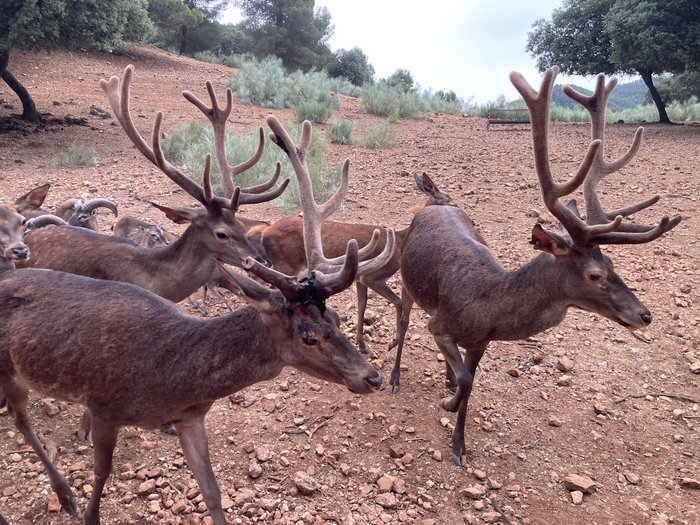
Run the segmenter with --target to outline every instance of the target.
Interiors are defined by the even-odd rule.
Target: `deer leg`
[[[84,442],[89,443],[91,440],[91,431],[92,417],[90,411],[86,408],[82,414],[80,423],[79,428],[77,432],[78,440]]]
[[[402,300],[389,286],[384,280],[378,280],[367,284],[368,287],[387,300],[395,307],[396,313],[396,334],[390,345],[390,349],[397,345],[398,343],[397,339],[401,324],[402,310]]]
[[[465,365],[462,361],[462,356],[452,336],[448,334],[433,334],[434,340],[446,359],[447,364],[453,371],[456,377],[457,387],[455,394],[450,398],[443,399],[440,403],[443,409],[452,412],[457,412],[464,397],[468,398],[472,385],[473,377]]]
[[[11,380],[3,385],[3,389],[10,414],[13,416],[16,428],[21,432],[26,442],[30,445],[46,468],[52,488],[57,495],[62,509],[70,515],[77,515],[77,507],[70,489],[69,485],[51,461],[33,429],[27,413],[28,389],[15,381]]]
[[[106,423],[93,416],[93,422],[91,426],[91,431],[94,450],[94,469],[95,478],[92,492],[84,515],[85,525],[100,525],[99,510],[100,503],[104,486],[112,470],[113,452],[116,444],[118,433],[118,428],[111,424]]]
[[[401,303],[402,301],[402,311],[400,324],[395,341],[390,345],[389,350],[393,349],[393,346],[397,346],[395,364],[391,374],[389,386],[387,389],[390,394],[395,394],[399,392],[400,378],[400,365],[405,337],[409,323],[411,310],[414,302],[413,299],[405,288],[402,288]]]
[[[483,343],[466,350],[464,358],[464,365],[470,371],[471,380],[469,383],[469,387],[459,405],[457,418],[452,438],[453,443],[452,447],[453,461],[459,466],[466,467],[466,455],[465,440],[464,436],[465,430],[467,407],[477,367],[482,357],[488,343]]]
[[[176,424],[178,435],[183,452],[198,484],[208,509],[214,525],[227,525],[221,505],[221,494],[211,466],[208,448],[208,439],[204,423],[204,415],[193,420],[183,421]]]
[[[230,312],[233,312],[234,310],[230,303],[219,287],[213,287],[212,289],[213,293],[217,295],[223,302]]]
[[[369,351],[364,340],[364,319],[367,302],[367,286],[358,280],[356,284],[358,307],[357,321],[356,338],[359,350],[362,354],[368,354]]]

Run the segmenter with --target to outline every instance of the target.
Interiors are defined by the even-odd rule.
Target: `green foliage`
[[[333,57],[327,42],[333,31],[330,14],[325,6],[314,10],[314,2],[307,0],[290,0],[273,2],[268,0],[235,0],[235,5],[239,7],[243,15],[242,29],[244,37],[243,51],[251,53],[261,59],[270,55],[279,57],[288,71],[302,70],[307,71],[313,68],[323,68]]]
[[[99,159],[95,150],[85,145],[77,143],[73,143],[66,150],[59,153],[55,156],[54,160],[56,167],[71,168],[93,167],[98,165]]]
[[[325,123],[332,115],[332,110],[329,105],[317,100],[313,100],[309,101],[303,101],[293,107],[293,111],[298,123],[307,120],[314,123]]]
[[[269,57],[261,61],[254,59],[243,59],[237,73],[228,81],[228,86],[237,93],[240,100],[245,103],[271,108],[281,108],[285,106],[283,87],[285,72],[280,58]]]
[[[306,120],[316,123],[326,122],[331,116],[333,111],[339,107],[339,99],[331,94],[331,81],[325,72],[312,72],[304,73],[297,71],[286,77],[283,86],[283,94],[285,106],[293,108],[296,117],[299,122]]]
[[[66,0],[23,1],[12,0],[4,3],[0,10],[0,52],[14,48],[37,50],[39,49],[74,48],[103,50],[108,51],[125,46],[127,42],[140,39],[153,29],[148,16],[146,0],[93,0],[89,2],[77,2]]]
[[[685,101],[693,97],[700,97],[700,71],[696,72],[688,72],[661,78],[656,82],[657,88],[662,99],[667,104],[673,101]],[[648,104],[651,100],[648,93],[644,96],[643,102]]]
[[[343,77],[349,81],[354,85],[360,87],[367,83],[372,83],[375,71],[373,66],[369,63],[367,57],[358,46],[349,50],[341,49],[336,52],[333,59],[326,68],[329,76],[334,78]]]
[[[464,108],[462,103],[457,97],[455,93],[451,91],[446,94],[440,91],[433,93],[428,90],[421,92],[421,98],[424,109],[422,111],[426,111],[456,115],[462,114]]]
[[[369,148],[373,149],[386,148],[392,148],[396,143],[396,138],[393,130],[388,124],[376,124],[368,127],[365,132],[364,137],[364,145]]]
[[[408,93],[414,90],[414,81],[410,71],[403,69],[397,69],[392,75],[380,81],[381,82],[404,93]]]
[[[196,60],[209,63],[218,64],[223,64],[223,59],[211,51],[201,51],[193,54],[192,57]]]
[[[433,100],[433,96],[424,97],[414,91],[405,91],[401,88],[392,86],[385,82],[375,84],[365,85],[362,89],[361,99],[363,108],[367,113],[381,117],[390,117],[415,119],[419,118],[424,111],[430,110],[431,102],[435,108],[439,103],[443,108],[442,101]]]
[[[362,90],[361,88],[353,84],[345,78],[341,77],[335,78],[330,78],[330,86],[331,92],[338,93],[356,98],[360,97]]]
[[[329,129],[329,134],[331,142],[335,144],[348,145],[353,144],[352,133],[354,127],[351,123],[343,120],[339,120],[332,123]]]
[[[215,155],[213,130],[196,121],[182,127],[169,135],[162,143],[164,155],[172,163],[186,166],[193,178],[201,182],[206,153],[212,156],[211,180],[215,193],[221,194],[221,178]],[[248,170],[236,177],[235,183],[245,188],[267,181],[273,175],[277,161],[282,164],[282,174],[288,176],[292,179],[288,188],[274,203],[284,210],[293,214],[298,208],[298,189],[293,170],[286,154],[277,146],[268,144],[260,161]],[[307,161],[317,201],[326,200],[339,186],[339,177],[336,172],[328,173],[325,142],[317,135],[313,135],[308,154]],[[250,136],[241,136],[226,132],[225,145],[228,162],[233,165],[238,164],[250,158],[258,146],[257,132]],[[298,125],[291,126],[287,124],[285,128],[295,141],[299,140],[300,130]]]

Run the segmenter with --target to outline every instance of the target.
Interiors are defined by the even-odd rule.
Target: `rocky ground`
[[[256,385],[217,403],[208,417],[212,461],[231,523],[330,524],[606,524],[700,524],[700,481],[699,269],[700,126],[648,126],[643,148],[631,164],[601,184],[600,197],[609,209],[660,193],[662,200],[634,220],[652,224],[664,214],[682,214],[682,223],[653,244],[605,247],[619,273],[654,314],[654,321],[639,340],[611,321],[582,311],[571,311],[562,324],[525,341],[492,343],[481,363],[471,400],[466,430],[469,466],[459,469],[450,461],[450,437],[455,418],[438,407],[445,390],[443,361],[426,328],[427,315],[414,309],[403,365],[402,390],[393,397],[384,390],[364,398],[287,368],[275,381]],[[43,130],[17,129],[0,134],[0,193],[6,203],[41,183],[52,182],[47,207],[73,196],[98,196],[114,200],[123,214],[140,214],[161,225],[167,221],[143,201],[154,200],[171,205],[191,204],[191,200],[139,155],[110,117],[103,120],[91,107],[108,108],[97,80],[119,73],[130,62],[136,67],[131,104],[139,125],[147,133],[157,111],[164,111],[164,132],[203,116],[180,96],[185,88],[205,97],[204,81],[210,79],[220,94],[233,71],[227,67],[202,63],[139,46],[117,55],[92,53],[12,54],[10,68],[33,94],[40,110],[54,118]],[[528,233],[538,220],[553,228],[536,185],[529,128],[508,126],[487,131],[484,119],[433,114],[394,125],[399,141],[391,150],[329,144],[329,163],[351,159],[351,185],[347,202],[335,219],[406,227],[412,218],[408,208],[423,201],[413,186],[413,174],[427,172],[477,223],[492,250],[506,268],[516,268],[533,256]],[[209,524],[207,511],[175,437],[130,427],[122,431],[115,454],[114,471],[101,502],[103,524]],[[12,525],[81,523],[59,512],[42,466],[3,411],[0,415],[0,512]],[[70,482],[82,511],[92,483],[92,448],[75,440],[81,407],[32,396],[30,414],[47,447]],[[588,144],[589,126],[557,123],[551,131],[551,163],[560,181],[574,172]],[[388,378],[394,356],[385,350],[393,336],[393,310],[385,301],[371,294],[365,337],[376,355],[371,361]],[[76,141],[94,148],[102,161],[96,168],[69,170],[55,167],[54,155]],[[229,126],[235,133],[254,133],[270,110],[235,103]],[[357,139],[369,125],[382,120],[362,113],[359,101],[344,97],[336,117],[353,122]],[[608,127],[606,148],[608,157],[620,156],[630,144],[636,126],[619,124]],[[354,336],[355,294],[350,289],[331,301],[342,317],[349,338]],[[19,103],[5,84],[0,84],[0,119],[21,111]],[[245,216],[275,220],[284,215],[275,205],[255,205],[243,210]],[[293,120],[289,110],[274,110],[280,120]],[[103,215],[101,225],[107,232],[113,218]],[[224,315],[227,310],[215,303],[211,313]],[[395,275],[390,284],[398,292],[401,278]],[[67,117],[84,119],[84,125],[71,124]],[[184,301],[181,307],[198,316]]]

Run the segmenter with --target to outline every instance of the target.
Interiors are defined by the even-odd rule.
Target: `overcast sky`
[[[421,88],[447,91],[452,90],[461,98],[482,104],[503,94],[509,100],[519,97],[509,80],[510,71],[519,71],[534,85],[539,85],[540,74],[536,71],[535,62],[526,51],[527,33],[531,31],[533,22],[539,18],[551,19],[552,10],[562,6],[562,0],[438,0],[428,1],[392,0],[316,0],[315,5],[328,7],[335,30],[329,44],[333,51],[358,47],[362,50],[375,70],[377,79],[387,77],[400,68],[408,69]],[[558,83],[570,83],[592,88],[595,78],[568,77],[559,76]],[[233,23],[241,20],[239,13],[231,7],[224,21]]]

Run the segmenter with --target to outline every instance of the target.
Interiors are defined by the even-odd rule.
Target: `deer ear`
[[[37,209],[42,205],[47,195],[50,188],[50,182],[34,188],[16,200],[14,205],[18,205],[20,208],[33,209]]]
[[[570,251],[570,245],[565,239],[558,235],[544,230],[538,223],[533,228],[530,242],[534,247],[536,249],[544,251],[558,257],[568,255]]]
[[[161,211],[172,221],[178,224],[189,223],[194,221],[195,219],[201,212],[195,209],[187,208],[174,208],[168,207],[152,202],[150,203]]]

